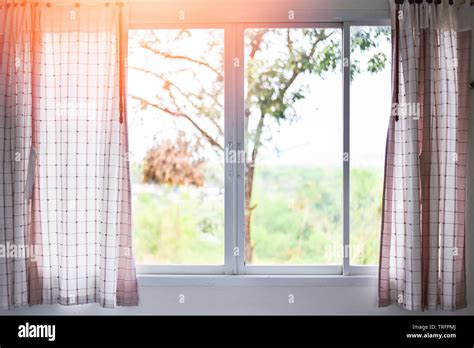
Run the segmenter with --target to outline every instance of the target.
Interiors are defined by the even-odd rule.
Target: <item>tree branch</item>
[[[185,92],[177,85],[171,81],[165,78],[164,76],[152,71],[143,68],[137,67],[129,67],[131,69],[142,72],[146,74],[149,74],[164,82],[166,84],[173,88],[181,95],[197,110],[201,109],[201,107],[191,100],[191,96],[199,100],[203,100],[202,95],[207,94],[205,90],[202,90],[201,96],[194,93],[189,92]],[[216,128],[219,134],[223,137],[224,133],[220,125],[211,117],[208,118]],[[219,104],[215,97],[211,95],[208,96],[212,99],[217,103],[215,104]],[[174,101],[174,97],[168,89],[168,91],[171,99]],[[176,102],[173,103],[177,106]]]
[[[140,101],[144,105],[152,107],[164,112],[171,116],[179,118],[183,118],[190,122],[195,128],[212,146],[216,147],[224,152],[223,146],[193,120],[189,115],[182,113],[173,111],[168,108],[158,105],[138,96],[130,95],[131,98]]]
[[[254,140],[252,154],[252,163],[254,163],[258,152],[258,148],[260,145],[261,134],[263,129],[266,105],[262,104],[260,110],[261,110],[261,114],[259,122],[257,126],[255,139]],[[280,90],[278,94],[278,99],[283,99],[285,95],[288,90],[292,85],[296,79],[303,70],[299,69],[296,64],[294,69],[293,69],[291,77],[289,78]],[[316,48],[320,42],[325,40],[333,34],[333,33],[327,35],[317,35],[317,39],[313,43],[307,57],[310,57],[315,54]],[[292,43],[290,37],[289,30],[287,33],[287,42],[289,48]]]
[[[206,67],[212,71],[216,74],[221,82],[224,78],[221,72],[217,69],[213,67],[208,63],[201,60],[195,59],[187,56],[181,55],[174,55],[169,53],[163,52],[153,48],[147,43],[141,43],[141,47],[150,51],[156,55],[159,55],[165,58],[170,59],[175,59],[188,61]]]
[[[253,60],[257,52],[260,48],[263,41],[264,34],[265,35],[268,31],[268,29],[262,29],[261,31],[260,29],[252,40],[251,45],[251,50],[249,54],[249,60]],[[245,109],[245,120],[246,118],[245,127],[245,135],[246,142],[248,139],[248,126],[249,124],[248,120],[251,114],[250,110],[247,106]],[[249,88],[247,92],[246,100],[249,100],[252,90]]]

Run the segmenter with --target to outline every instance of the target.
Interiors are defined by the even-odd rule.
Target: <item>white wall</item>
[[[9,311],[0,311],[0,314],[27,315],[126,314],[152,314],[156,315],[165,314],[290,314],[316,315],[320,314],[363,315],[407,315],[420,314],[420,312],[409,312],[394,306],[383,308],[377,308],[377,287],[375,278],[358,281],[346,286],[339,281],[326,284],[298,286],[293,280],[290,286],[283,286],[282,281],[270,286],[258,285],[258,280],[240,286],[232,282],[226,283],[225,281],[209,282],[201,286],[193,286],[189,284],[182,286],[173,285],[173,281],[167,281],[160,285],[141,277],[139,283],[140,303],[138,307],[110,309],[103,309],[96,305],[64,307],[58,305],[21,308]],[[474,119],[471,123],[469,178],[468,193],[468,224],[466,229],[468,286],[468,308],[454,312],[431,312],[425,314],[474,315],[474,213],[474,142]],[[324,1],[313,1],[326,7],[354,9],[358,12],[382,9],[388,11],[387,0],[342,0]],[[295,304],[288,304],[288,294],[294,294]],[[471,75],[474,82],[474,54],[472,54]],[[185,304],[180,304],[178,300],[180,294],[185,294]],[[274,1],[279,2],[283,0],[258,0],[262,3],[270,4]],[[471,110],[474,110],[474,92],[471,92]],[[244,0],[248,5],[253,1]],[[309,3],[305,0],[297,3]],[[474,35],[472,45],[474,49]],[[195,4],[199,0],[193,0]]]
[[[102,309],[97,304],[69,307],[55,306],[38,306],[13,310],[9,312],[0,312],[0,314],[29,315],[75,315],[80,314],[163,315],[198,314],[227,315],[256,315],[260,314],[277,315],[318,315],[322,314],[329,315],[419,315],[421,312],[409,312],[394,306],[379,309],[376,305],[377,294],[375,285],[371,286],[337,287],[256,287],[223,286],[219,287],[140,287],[140,306],[127,308],[120,307],[116,309]],[[474,314],[474,310],[471,285],[470,292],[470,308],[453,312],[424,312],[428,315],[433,314],[461,315]],[[179,294],[185,294],[185,304],[178,304]],[[295,304],[288,304],[288,294],[294,294]]]

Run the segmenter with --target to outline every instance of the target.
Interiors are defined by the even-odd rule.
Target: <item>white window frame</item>
[[[199,12],[191,3],[184,2],[180,8],[174,5],[172,0],[165,0],[154,5],[146,0],[137,0],[130,4],[130,29],[224,29],[224,101],[225,145],[227,149],[244,150],[244,110],[245,106],[244,87],[244,31],[248,28],[340,28],[342,32],[342,42],[343,58],[350,62],[350,30],[352,26],[390,26],[388,11],[376,9],[369,11],[343,10],[322,10],[320,4],[305,0],[282,0],[267,11],[258,11],[250,15],[238,6],[231,11],[224,12],[219,8],[214,13],[198,16]],[[169,275],[174,280],[182,276],[220,276],[227,275],[250,278],[257,276],[315,276],[319,277],[374,276],[377,272],[377,266],[350,265],[350,258],[350,167],[350,161],[343,162],[343,236],[341,265],[245,265],[244,258],[245,253],[244,202],[244,164],[225,163],[225,232],[224,265],[137,265],[137,273],[149,280],[149,275]],[[342,81],[343,91],[343,152],[347,152],[350,160],[350,66],[343,67]],[[287,16],[288,11],[294,11],[295,20],[289,20]],[[234,58],[239,58],[240,66],[234,67]],[[296,1],[301,4],[300,10],[294,10]],[[192,13],[193,8],[195,17],[181,15]],[[239,251],[236,256],[235,247]]]
[[[245,177],[243,174],[245,170],[245,164],[237,164],[238,168],[237,182],[238,190],[238,219],[237,223],[238,239],[238,248],[244,251],[236,258],[237,266],[237,274],[258,275],[274,275],[278,274],[289,275],[342,275],[343,271],[342,258],[341,265],[248,265],[244,263],[245,247],[244,243],[245,231],[244,221],[245,187]],[[320,22],[293,22],[287,23],[255,22],[253,23],[237,24],[236,36],[237,50],[237,57],[242,63],[237,70],[236,98],[237,100],[237,141],[236,145],[238,150],[243,151],[244,137],[244,116],[245,104],[244,85],[245,67],[244,44],[244,34],[246,29],[257,28],[316,28],[341,29],[341,40],[343,37],[343,24],[334,22],[318,23]],[[341,153],[341,164],[343,158]]]

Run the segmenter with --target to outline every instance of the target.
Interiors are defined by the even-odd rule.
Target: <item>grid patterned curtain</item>
[[[468,3],[460,8],[445,2],[392,1],[393,87],[393,112],[388,131],[386,155],[379,283],[379,306],[385,306],[396,303],[408,310],[442,309],[454,310],[466,307],[465,242],[466,171],[469,109],[469,92],[471,31],[469,18],[463,15],[471,13]]]
[[[121,2],[85,1],[79,3],[59,1],[35,1],[17,2],[2,0],[0,7],[0,309],[24,305],[57,303],[71,305],[96,302],[105,307],[120,305],[137,305],[138,299],[134,260],[131,245],[131,203],[125,99],[125,68],[127,49],[127,5]]]

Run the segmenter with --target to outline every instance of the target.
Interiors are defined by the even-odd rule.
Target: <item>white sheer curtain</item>
[[[69,305],[97,302],[106,307],[118,305],[136,305],[138,301],[136,279],[131,237],[131,211],[125,95],[125,66],[127,49],[127,5],[121,2],[89,1],[74,2],[54,1],[16,3],[4,1],[0,10],[1,79],[0,90],[0,165],[3,169],[0,173],[0,244],[24,247],[26,251],[23,255],[8,255],[0,260],[0,306],[5,307],[44,303],[58,303]]]

